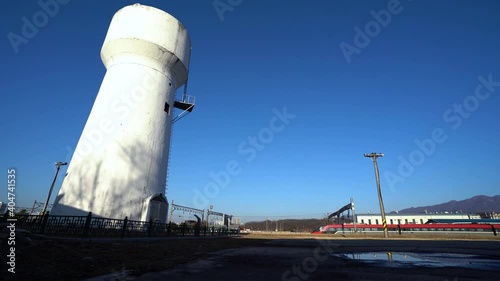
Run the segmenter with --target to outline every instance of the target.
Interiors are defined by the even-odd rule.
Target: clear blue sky
[[[217,211],[233,214],[247,220],[289,216],[318,217],[348,203],[350,197],[354,197],[358,212],[379,212],[373,165],[363,154],[374,151],[386,154],[379,161],[382,188],[387,211],[464,199],[480,194],[491,195],[499,194],[500,186],[500,121],[500,87],[496,81],[479,88],[480,99],[475,96],[479,76],[500,82],[500,1],[401,1],[383,26],[370,24],[375,18],[369,11],[387,10],[389,1],[245,1],[220,15],[212,1],[163,1],[139,2],[165,10],[180,20],[189,31],[193,45],[190,69],[189,93],[198,99],[194,112],[174,125],[167,197],[179,204],[193,206],[194,188],[201,191],[213,181],[208,174],[225,170],[227,162],[236,161],[241,170],[210,202]],[[105,72],[100,56],[100,49],[112,16],[118,9],[137,1],[69,1],[43,24],[42,8],[37,1],[7,1],[3,2],[0,20],[2,65],[0,122],[3,133],[0,146],[1,164],[5,178],[9,167],[17,168],[17,205],[30,207],[34,200],[44,201],[54,173],[54,161],[69,161],[85,124]],[[285,107],[295,117],[259,151],[244,143],[247,154],[238,152],[238,147],[250,137],[268,131],[274,108],[281,110]],[[8,33],[23,36],[23,16],[33,23],[33,15],[38,15],[39,30],[14,47]],[[414,141],[432,138],[435,128],[438,142],[428,154],[423,154]],[[367,23],[373,36],[368,43],[356,37],[355,27],[365,30]],[[342,42],[358,49],[346,59],[340,46]],[[397,169],[413,156],[413,174]],[[7,191],[0,191],[0,201],[6,201]],[[61,181],[60,176],[51,199],[57,194]],[[454,104],[460,104],[467,103],[460,113]],[[254,159],[248,160],[251,148],[256,152]],[[391,182],[386,179],[389,173],[397,178]]]

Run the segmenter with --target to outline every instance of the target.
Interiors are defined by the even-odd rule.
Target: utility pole
[[[382,220],[384,235],[385,238],[388,238],[388,233],[384,207],[381,190],[380,185],[379,172],[377,162],[377,158],[379,157],[383,157],[384,155],[385,154],[372,152],[373,153],[368,154],[364,154],[365,157],[372,158],[374,166],[375,174],[376,178],[376,182],[378,194],[380,208]]]
[[[37,201],[35,200],[32,208],[29,214],[29,215],[33,215],[32,214],[34,211],[35,207],[37,203]]]
[[[57,166],[55,175],[49,191],[48,196],[46,200],[41,214],[44,215],[45,215],[46,211],[53,189],[55,183],[58,175],[59,170],[61,166],[67,165],[67,163],[65,162],[56,162],[55,165]]]
[[[214,206],[212,205],[210,205],[210,209],[208,210],[207,211],[207,224],[210,228],[210,225],[209,216],[212,211]]]
[[[174,209],[174,201],[173,199],[170,207],[170,213],[169,222],[172,222],[172,220]]]
[[[355,213],[355,209],[354,200],[351,196],[350,200],[351,204],[351,208],[353,216],[353,220],[354,232],[357,232],[357,218]]]

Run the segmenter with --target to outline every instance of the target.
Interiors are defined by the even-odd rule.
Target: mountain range
[[[466,213],[481,213],[500,212],[500,195],[492,196],[479,195],[468,199],[458,201],[454,200],[444,203],[435,205],[419,207],[413,207],[405,209],[398,211],[402,214],[415,213],[422,213],[426,212],[430,213],[441,212],[448,212],[453,213],[457,212]]]

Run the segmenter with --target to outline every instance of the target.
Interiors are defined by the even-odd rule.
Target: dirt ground
[[[266,239],[236,238],[220,237],[208,238],[175,239],[161,240],[149,239],[120,241],[116,239],[112,242],[101,240],[61,239],[32,236],[30,243],[26,237],[16,243],[16,263],[15,274],[7,272],[6,255],[7,249],[6,243],[2,243],[2,254],[1,258],[2,270],[0,277],[5,276],[7,280],[49,280],[53,281],[64,280],[80,280],[113,272],[130,271],[132,275],[138,275],[148,272],[153,272],[166,269],[204,257],[209,253],[221,250],[249,246],[256,246],[261,245],[267,241]]]
[[[2,255],[0,259],[2,264],[1,281],[5,275],[5,280],[49,280],[53,281],[64,280],[80,280],[116,272],[130,271],[131,275],[138,276],[147,272],[155,272],[164,270],[209,256],[209,254],[221,250],[245,247],[265,247],[266,243],[275,239],[314,238],[319,236],[303,235],[274,235],[262,233],[235,237],[165,238],[161,239],[91,239],[65,239],[27,235],[18,237],[16,245],[16,263],[15,274],[7,272],[6,258],[7,244],[2,240]],[[350,239],[342,236],[328,237],[335,239]],[[329,238],[322,234],[320,238]],[[366,240],[367,236],[359,237]]]

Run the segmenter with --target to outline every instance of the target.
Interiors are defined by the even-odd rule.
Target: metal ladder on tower
[[[182,112],[180,113],[172,119],[172,125],[184,117],[188,114],[191,113],[194,108],[195,102],[195,96],[193,96],[187,95],[187,86],[188,84],[186,80],[186,84],[184,86],[184,91],[181,100],[176,100],[174,97],[174,108],[177,108],[182,110]],[[170,165],[171,157],[172,153],[170,151],[167,162],[167,176],[165,184],[165,194],[167,194],[169,175],[168,170],[170,169]],[[174,127],[172,126],[171,130],[170,139],[170,143],[171,145],[172,141],[174,131]]]

